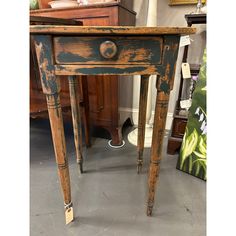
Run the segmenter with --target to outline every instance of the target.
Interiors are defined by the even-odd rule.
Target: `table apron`
[[[154,65],[55,65],[55,74],[58,75],[138,75],[150,75],[159,74],[158,71],[158,66]]]

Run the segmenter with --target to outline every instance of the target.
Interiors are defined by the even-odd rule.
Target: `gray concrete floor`
[[[30,131],[30,223],[30,235],[65,236],[69,235],[90,236],[139,236],[143,235],[168,236],[206,236],[206,182],[177,170],[176,169],[177,155],[171,156],[166,154],[167,136],[165,140],[165,145],[163,149],[163,159],[161,165],[160,178],[152,217],[146,217],[147,185],[148,164],[150,159],[150,149],[145,149],[144,157],[145,161],[142,174],[136,175],[136,148],[127,141],[127,134],[132,128],[128,127],[124,132],[124,138],[127,144],[121,149],[111,149],[108,145],[106,139],[98,138],[92,138],[92,147],[84,151],[84,168],[86,172],[82,176],[78,175],[76,163],[72,131],[70,126],[66,126],[67,149],[69,160],[74,211],[75,218],[74,222],[66,226],[64,220],[63,201],[58,179],[48,121],[32,121]]]

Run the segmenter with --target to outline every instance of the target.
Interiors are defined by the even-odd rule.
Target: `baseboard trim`
[[[120,107],[119,109],[120,117],[120,122],[122,123],[123,120],[127,117],[131,117],[132,121],[135,127],[136,126],[138,125],[138,114],[139,110],[137,109],[128,108],[124,107]],[[165,130],[170,130],[172,125],[173,119],[173,113],[168,112],[167,117]],[[152,111],[150,120],[150,124],[153,124],[154,116],[154,111]]]

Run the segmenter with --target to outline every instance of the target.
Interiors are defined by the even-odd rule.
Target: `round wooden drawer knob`
[[[117,53],[117,47],[115,43],[111,41],[107,41],[103,42],[100,46],[100,53],[104,58],[109,59],[113,58]]]

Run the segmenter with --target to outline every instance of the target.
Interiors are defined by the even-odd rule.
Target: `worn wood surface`
[[[48,118],[47,106],[45,96],[42,91],[38,69],[38,65],[35,53],[35,49],[32,45],[32,40],[30,40],[30,116],[33,118]],[[30,25],[36,25],[34,24],[41,25],[49,24],[56,25],[82,25],[83,22],[70,19],[64,19],[52,17],[30,16]],[[68,98],[68,85],[67,78],[61,76],[60,79],[61,90],[61,94],[60,98],[62,110],[65,120],[71,122],[71,109],[70,102]],[[86,122],[84,122],[85,128],[85,133],[86,147],[90,146],[90,138],[88,130],[89,124],[89,110],[84,108],[83,117]],[[89,89],[82,83],[88,82],[78,78],[81,85],[84,89]],[[85,90],[83,94],[88,94]],[[85,106],[89,106],[86,103]],[[64,82],[66,78],[66,83]]]
[[[156,84],[157,92],[155,110],[153,129],[152,141],[151,152],[151,158],[149,170],[148,184],[149,188],[148,194],[147,209],[147,215],[151,217],[154,204],[156,188],[157,183],[159,178],[160,164],[162,156],[162,150],[165,128],[166,119],[167,115],[170,91],[172,90],[174,81],[175,69],[178,52],[179,44],[179,38],[175,36],[164,36],[164,42],[163,55],[162,66],[159,67],[159,76],[157,76],[157,80]]]
[[[100,37],[71,37],[55,37],[54,39],[55,59],[57,64],[93,64],[91,65],[100,64],[118,64],[122,65],[129,64],[156,64],[156,65],[161,63],[162,47],[162,37],[151,37],[147,38],[143,37]],[[105,58],[100,51],[101,47],[104,43],[110,41],[116,46],[115,53],[111,58]],[[111,52],[114,49],[110,48],[103,48],[103,50],[107,50],[107,52]],[[152,53],[154,49],[157,53]]]
[[[149,188],[148,194],[147,213],[148,216],[151,216],[154,204],[156,188],[156,184],[157,184],[159,178],[160,164],[162,156],[161,155],[162,151],[162,147],[164,135],[166,119],[168,107],[169,95],[164,92],[160,90],[160,81],[158,84],[158,89],[156,101],[156,105],[154,118],[153,131],[152,143],[151,150],[151,158],[149,170],[148,184]]]
[[[141,77],[140,90],[139,107],[138,126],[138,133],[137,146],[138,150],[137,167],[137,173],[140,173],[143,163],[143,152],[144,148],[145,132],[146,117],[147,101],[148,93],[149,75],[142,75]]]
[[[86,147],[90,147],[91,146],[90,133],[90,121],[89,104],[89,99],[88,88],[88,84],[87,77],[85,76],[81,76],[81,90],[80,94],[82,94],[83,95],[79,97],[83,97],[83,101],[80,103],[82,112],[83,114],[83,120],[85,136],[85,141]]]
[[[36,25],[32,25],[31,27],[30,25],[30,33],[35,34],[59,34],[64,35],[68,34],[83,35],[110,35],[108,36],[117,35],[143,35],[141,36],[148,35],[156,35],[179,34],[177,35],[193,34],[196,32],[196,28],[184,27],[144,27],[122,26],[112,26],[114,27],[106,26],[89,26],[91,27],[83,26],[78,27],[76,26],[55,26],[47,25],[49,26],[44,25],[40,26]]]
[[[71,204],[71,193],[69,171],[68,162],[68,158],[66,152],[66,148],[64,130],[62,114],[60,99],[60,82],[55,75],[54,70],[54,65],[52,45],[52,40],[51,36],[43,35],[39,35],[33,37],[35,49],[39,66],[39,69],[41,78],[41,82],[44,94],[46,94],[47,105],[51,128],[53,143],[58,170],[59,177],[65,205]]]
[[[54,93],[56,94],[46,94],[49,117],[51,128],[53,143],[56,160],[57,165],[58,169],[58,173],[62,191],[65,205],[66,204],[70,204],[71,202],[71,193],[70,180],[68,162],[68,158],[66,152],[66,148],[64,132],[63,121],[61,109],[59,93]]]
[[[100,75],[91,75],[86,78],[88,92],[86,93],[81,92],[80,100],[85,106],[81,107],[83,111],[90,111],[86,115],[83,120],[85,129],[88,128],[86,121],[90,120],[91,125],[94,127],[103,128],[107,130],[111,136],[113,145],[117,146],[122,143],[122,139],[121,130],[124,123],[130,117],[130,112],[125,115],[121,115],[119,109],[120,104],[119,99],[119,85],[120,81],[117,76],[111,75],[102,76]],[[108,25],[112,26],[125,25],[135,25],[135,17],[136,13],[129,8],[125,7],[121,4],[115,3],[105,3],[103,4],[94,4],[76,7],[77,8],[49,9],[43,9],[30,11],[30,16],[41,16],[54,17],[68,19],[74,19],[77,21],[82,21],[85,26],[103,26]],[[70,111],[68,112],[65,106],[70,107],[70,101],[67,101],[69,90],[67,80],[68,79],[61,76],[61,100],[63,113],[63,117],[68,121],[71,121]],[[37,96],[37,104],[39,105],[43,104],[43,99],[39,100]],[[83,83],[79,82],[80,87],[84,86],[85,79],[83,79]],[[86,108],[86,101],[89,101],[89,110]],[[130,2],[125,0],[126,6],[130,6]],[[36,115],[42,117],[42,112]],[[89,147],[89,141],[85,144]]]
[[[110,40],[107,40],[101,43],[99,49],[100,54],[103,58],[107,59],[111,59],[115,57],[117,53],[117,47],[116,43],[115,43],[109,39]]]
[[[74,141],[75,145],[77,162],[79,166],[79,169],[80,173],[83,173],[83,165],[82,146],[82,133],[81,116],[80,112],[79,99],[78,82],[76,76],[68,76],[69,85],[70,95],[71,104],[72,118],[73,127],[74,137]]]
[[[65,74],[70,75],[135,75],[140,74],[138,75],[154,74],[158,74],[158,66],[154,65],[130,65],[126,64],[128,65],[55,65],[55,74],[57,75],[61,75]]]

